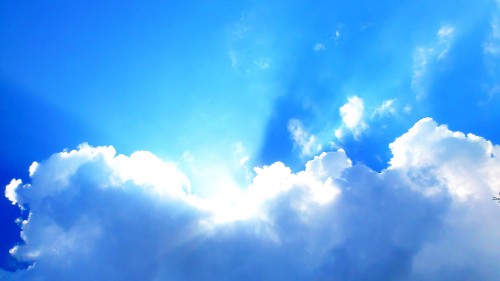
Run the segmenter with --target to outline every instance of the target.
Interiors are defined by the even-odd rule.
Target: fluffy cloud
[[[496,1],[497,3],[497,9],[492,18],[490,26],[491,26],[491,34],[490,34],[488,39],[484,42],[483,47],[484,52],[489,55],[496,56],[500,54],[500,1]]]
[[[356,96],[351,96],[353,97],[349,97],[347,103],[340,107],[339,112],[342,119],[343,124],[343,128],[337,129],[335,133],[338,138],[342,138],[344,129],[346,129],[353,133],[354,137],[358,137],[361,132],[367,128],[366,124],[363,120],[364,108],[364,104],[362,99]]]
[[[11,201],[30,210],[29,219],[22,223],[22,236],[26,242],[10,251],[17,259],[34,261],[33,267],[13,273],[0,272],[0,278],[8,280],[352,280],[496,280],[500,273],[496,263],[500,258],[500,225],[489,223],[500,215],[500,210],[490,197],[498,192],[500,181],[499,147],[480,137],[451,131],[426,117],[390,145],[393,155],[388,169],[378,173],[363,165],[353,165],[343,150],[323,153],[307,163],[304,170],[295,173],[281,162],[255,169],[256,175],[251,183],[232,204],[221,206],[189,192],[190,182],[174,164],[161,160],[149,152],[137,152],[129,156],[117,155],[112,147],[92,147],[84,145],[73,151],[55,154],[32,169],[30,184],[12,181],[5,193]]]

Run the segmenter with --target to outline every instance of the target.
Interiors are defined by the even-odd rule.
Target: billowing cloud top
[[[34,261],[30,268],[13,273],[0,272],[0,277],[4,280],[497,280],[500,275],[500,224],[494,222],[500,217],[500,208],[491,199],[500,186],[499,147],[480,137],[451,131],[426,117],[390,145],[393,155],[388,169],[378,173],[363,165],[353,165],[343,150],[323,153],[307,163],[304,170],[294,173],[282,163],[256,168],[253,182],[230,202],[219,204],[191,193],[189,180],[173,163],[165,162],[149,152],[140,151],[129,156],[117,155],[113,147],[92,147],[84,144],[76,150],[55,154],[48,159],[30,168],[31,182],[26,184],[14,179],[5,190],[5,195],[15,204],[30,211],[29,219],[22,222],[22,236],[26,243],[11,250],[16,259]]]

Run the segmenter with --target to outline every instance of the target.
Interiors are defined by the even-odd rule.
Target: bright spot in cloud
[[[397,114],[396,113],[396,109],[394,107],[395,99],[391,99],[383,101],[381,105],[375,109],[372,115],[372,116],[385,117],[386,117]]]

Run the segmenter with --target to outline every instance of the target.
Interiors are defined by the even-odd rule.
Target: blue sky
[[[293,266],[288,280],[457,280],[469,278],[493,281],[500,272],[490,266],[498,253],[480,243],[484,238],[499,246],[500,228],[483,229],[500,211],[490,198],[500,191],[498,148],[500,141],[500,2],[491,0],[469,1],[217,1],[202,3],[195,1],[144,1],[140,4],[117,1],[41,1],[23,2],[6,0],[0,3],[0,178],[6,196],[0,199],[0,276],[10,280],[56,280],[103,279],[103,270],[91,261],[114,263],[117,270],[139,262],[122,256],[140,252],[145,259],[125,277],[111,267],[107,280],[204,279],[235,280],[261,267],[260,280],[275,279]],[[131,242],[157,250],[149,254],[133,247],[122,251],[120,246]],[[78,243],[87,247],[88,261],[72,262],[80,250]],[[163,248],[162,236],[183,241]],[[447,263],[445,258],[457,244],[464,244]],[[185,238],[173,237],[169,232],[192,233]],[[116,235],[112,227],[131,235]],[[67,260],[67,272],[58,269]],[[454,216],[464,216],[464,220],[456,223]],[[460,255],[460,250],[472,252],[469,256]],[[476,235],[467,229],[480,227]],[[96,250],[106,244],[107,253]],[[116,245],[105,243],[114,236]]]

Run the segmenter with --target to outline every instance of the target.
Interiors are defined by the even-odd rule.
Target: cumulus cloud
[[[429,185],[425,188],[427,193],[440,192],[440,188],[445,187],[447,193],[463,200],[470,196],[487,197],[494,193],[497,188],[496,184],[500,182],[500,160],[496,157],[500,151],[498,146],[493,146],[491,142],[470,133],[466,135],[461,132],[453,132],[443,125],[439,126],[429,118],[424,118],[418,122],[409,132],[397,139],[390,147],[394,155],[390,162],[390,169],[406,170],[410,168],[416,170],[422,170],[429,174],[433,173],[436,185]]]
[[[417,94],[417,98],[421,98],[425,95],[427,86],[425,83],[424,78],[427,72],[429,61],[430,54],[434,53],[432,48],[417,47],[413,55],[413,73],[412,77],[411,86],[412,90]]]
[[[129,156],[117,155],[113,147],[92,147],[84,144],[74,151],[58,153],[39,163],[31,174],[30,184],[13,180],[5,193],[12,202],[30,210],[29,218],[22,223],[22,236],[26,243],[15,247],[11,252],[17,259],[34,261],[30,268],[13,273],[0,272],[1,280],[310,280],[496,280],[500,273],[496,263],[500,258],[500,225],[489,223],[500,215],[500,210],[490,196],[499,192],[500,180],[499,147],[478,136],[451,131],[445,126],[439,126],[431,119],[427,118],[420,121],[390,145],[393,154],[388,169],[378,173],[363,165],[353,165],[342,149],[322,153],[307,163],[302,171],[294,172],[281,162],[255,169],[255,177],[232,204],[221,206],[192,193],[189,188],[191,182],[173,163],[163,160],[148,152],[137,152]]]
[[[497,1],[497,9],[496,13],[492,17],[490,26],[491,28],[491,32],[488,38],[484,43],[483,45],[483,49],[484,53],[489,55],[496,56],[500,54],[500,1]]]
[[[343,128],[344,128],[353,133],[354,137],[359,136],[361,132],[367,128],[366,124],[363,120],[364,108],[364,104],[362,99],[356,96],[351,96],[353,97],[349,97],[347,103],[340,107],[339,112],[342,119],[343,124]],[[344,135],[342,127],[336,130],[336,134],[337,138],[341,138]]]
[[[336,29],[333,35],[333,39],[335,44],[337,45],[340,39],[343,34],[343,26],[342,24],[338,24]]]

